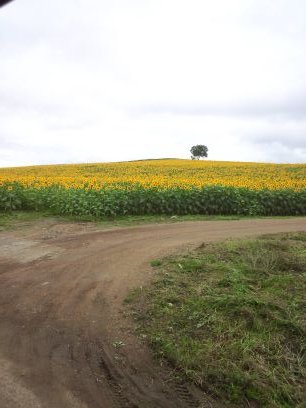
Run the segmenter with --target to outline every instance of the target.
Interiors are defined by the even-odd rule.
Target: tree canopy
[[[193,160],[196,159],[198,160],[199,159],[202,157],[207,157],[208,155],[208,147],[204,145],[196,145],[192,147],[190,151],[192,155],[191,157]]]

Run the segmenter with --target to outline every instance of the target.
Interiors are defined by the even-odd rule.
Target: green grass
[[[114,227],[127,227],[147,224],[164,223],[174,223],[186,221],[228,221],[246,219],[252,219],[256,218],[260,219],[271,218],[277,219],[296,218],[291,216],[276,216],[270,217],[256,216],[239,216],[235,215],[231,216],[217,215],[182,215],[178,216],[162,215],[129,215],[110,217],[96,217],[88,215],[56,215],[52,212],[37,210],[39,211],[20,211],[16,210],[14,211],[6,212],[0,211],[0,231],[9,230],[21,227],[32,222],[41,220],[51,218],[60,222],[90,222],[94,223],[99,227],[105,227],[109,228]]]
[[[37,221],[50,216],[50,214],[42,212],[33,212],[15,211],[17,212],[7,213],[0,212],[0,231],[14,229],[14,228],[20,226],[18,225],[23,225],[26,223],[30,223],[34,221]]]
[[[162,265],[162,261],[158,259],[154,260],[152,260],[150,264],[151,264],[152,267],[154,267]]]
[[[21,211],[1,212],[0,210],[0,231],[16,229],[25,225],[29,225],[33,222],[49,218],[61,222],[92,222],[98,227],[104,228],[121,227],[128,227],[140,225],[160,223],[176,223],[186,221],[229,221],[245,219],[254,219],[254,216],[227,216],[217,215],[213,216],[205,215],[184,215],[180,216],[160,215],[130,215],[111,217],[77,216],[79,215],[56,215],[51,212],[43,211]],[[271,218],[280,219],[293,218],[289,216],[283,217],[258,217],[258,219]]]
[[[216,216],[194,215],[175,216],[161,215],[138,215],[132,216],[130,215],[114,217],[103,217],[83,216],[71,215],[73,216],[65,215],[63,216],[55,215],[51,212],[41,211],[23,211],[1,212],[0,210],[0,231],[13,229],[28,223],[49,218],[63,222],[67,221],[72,222],[92,222],[101,227],[124,227],[141,225],[145,224],[162,223],[175,223],[185,221],[207,221],[230,220],[237,220],[251,217],[227,216]]]
[[[156,279],[149,288],[132,292],[130,298],[141,337],[148,338],[158,357],[171,363],[178,374],[196,384],[223,406],[284,408],[304,406],[306,385],[305,351],[306,347],[305,307],[306,269],[306,233],[295,233],[270,236],[249,240],[238,240],[206,245],[184,256],[166,258],[161,262],[156,263]]]

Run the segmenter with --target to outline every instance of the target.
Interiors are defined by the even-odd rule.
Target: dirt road
[[[231,237],[252,236],[265,233],[300,231],[306,231],[306,218],[300,219],[186,222],[173,224],[139,226],[130,228],[102,230],[92,224],[80,223],[60,223],[54,220],[39,221],[14,231],[0,233],[0,408],[176,408],[205,406],[205,397],[189,386],[169,380],[168,370],[154,362],[146,344],[134,335],[132,317],[125,315],[127,309],[121,304],[129,289],[144,284],[150,280],[154,271],[149,265],[150,260],[188,248],[194,248],[202,243]]]

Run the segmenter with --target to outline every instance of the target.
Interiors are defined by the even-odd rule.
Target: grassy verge
[[[206,245],[187,255],[158,260],[152,263],[156,270],[156,279],[149,288],[132,292],[126,301],[132,303],[141,337],[148,338],[157,355],[171,363],[182,377],[191,380],[225,406],[242,407],[304,407],[306,383],[305,352],[306,345],[305,308],[306,268],[306,232],[263,237],[258,239],[230,241]]]
[[[34,212],[14,211],[16,212],[6,213],[0,212],[0,231],[13,229],[17,226],[26,223],[43,219],[50,216],[48,213],[42,212]]]
[[[281,219],[296,218],[291,216],[256,217],[252,216],[239,216],[235,215],[231,216],[227,216],[217,215],[213,216],[205,215],[183,215],[179,216],[161,215],[130,215],[111,217],[98,217],[88,216],[66,215],[55,215],[51,212],[41,211],[23,211],[1,212],[0,210],[0,231],[9,230],[24,226],[25,224],[49,218],[61,222],[92,222],[98,227],[104,228],[119,227],[126,227],[149,224],[160,223],[174,223],[186,221],[229,221],[245,219]]]
[[[226,216],[185,215],[181,216],[144,215],[134,216],[127,215],[125,216],[111,217],[73,216],[61,216],[55,215],[51,212],[35,211],[13,211],[8,213],[0,211],[0,231],[11,229],[13,229],[23,224],[49,218],[64,222],[66,221],[73,222],[92,222],[101,227],[119,227],[157,223],[175,223],[185,221],[197,221],[230,220],[237,220],[245,218],[254,218],[252,217]]]

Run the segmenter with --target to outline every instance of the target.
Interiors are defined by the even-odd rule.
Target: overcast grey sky
[[[0,9],[0,166],[123,160],[166,157],[188,158],[190,147],[195,144],[206,144],[209,148],[209,158],[213,160],[288,162],[306,162],[306,0],[300,0],[98,0],[17,0]]]

